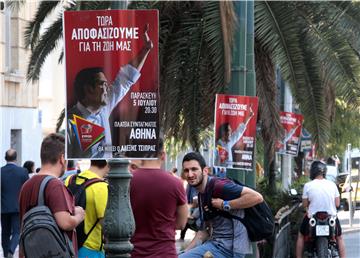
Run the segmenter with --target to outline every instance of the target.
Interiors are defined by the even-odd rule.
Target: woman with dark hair
[[[30,177],[35,174],[35,163],[33,161],[27,160],[29,161],[26,161],[23,165],[24,168],[28,171],[29,177]]]

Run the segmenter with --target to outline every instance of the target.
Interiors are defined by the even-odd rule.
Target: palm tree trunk
[[[259,119],[261,126],[261,132],[264,145],[264,161],[265,175],[268,179],[268,187],[271,192],[275,192],[276,188],[275,175],[275,144],[277,140],[282,137],[283,131],[280,121],[279,114],[279,106],[276,100],[277,92],[275,71],[275,67],[271,59],[269,52],[258,43],[255,38],[255,54],[256,72],[257,94],[259,98]]]

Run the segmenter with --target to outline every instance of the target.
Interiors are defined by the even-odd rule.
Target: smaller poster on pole
[[[303,119],[302,115],[289,112],[280,112],[280,121],[284,129],[284,136],[282,140],[277,142],[276,147],[276,151],[281,154],[294,156],[298,156],[299,145],[300,145],[302,125]]]
[[[233,168],[245,170],[253,170],[254,158],[254,151],[256,135],[256,127],[258,104],[258,97],[216,94],[215,115],[215,144],[213,166],[223,168]]]

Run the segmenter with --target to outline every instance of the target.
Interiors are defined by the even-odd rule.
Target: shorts
[[[305,215],[301,224],[300,229],[300,233],[305,236],[309,236],[310,232],[309,231],[310,228],[309,221],[310,220],[306,214]],[[340,236],[342,235],[342,231],[340,223],[337,217],[336,219],[335,234],[336,236]]]
[[[101,251],[97,250],[92,250],[83,246],[83,247],[80,248],[78,254],[78,258],[105,258],[105,253]]]

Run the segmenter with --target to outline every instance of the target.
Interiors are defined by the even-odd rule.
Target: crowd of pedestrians
[[[191,152],[185,155],[182,162],[181,177],[177,174],[177,169],[168,172],[163,169],[166,157],[163,142],[160,140],[157,152],[151,159],[131,160],[128,168],[133,177],[130,183],[130,199],[136,227],[134,234],[130,240],[134,247],[130,257],[178,257],[183,258],[202,257],[210,252],[213,257],[243,257],[252,252],[252,246],[245,226],[238,220],[214,213],[212,209],[243,217],[245,208],[251,207],[264,201],[262,195],[248,187],[240,185],[226,178],[221,179],[211,176],[210,170],[201,154],[196,152]],[[44,192],[45,205],[49,208],[59,229],[68,237],[76,258],[105,258],[103,224],[108,198],[108,185],[106,177],[110,169],[107,160],[91,160],[90,167],[81,172],[73,161],[65,161],[65,138],[59,134],[51,134],[43,139],[40,152],[41,168],[36,174],[34,161],[26,161],[22,167],[16,165],[17,152],[10,148],[5,154],[6,165],[1,168],[1,212],[2,246],[4,257],[12,257],[19,243],[23,219],[26,213],[38,204],[38,196],[41,183],[48,175],[52,176]],[[182,229],[180,239],[184,239],[186,232],[189,228],[196,231],[195,237],[185,249],[178,254],[175,245],[175,232]],[[303,198],[310,210],[317,204],[313,199],[310,185],[328,182],[322,181],[325,172],[322,169],[319,175],[314,176],[315,181],[306,185]],[[298,256],[300,258],[303,248],[303,237],[305,233],[304,224],[300,230],[297,246]],[[343,244],[340,231],[338,238],[341,257],[344,257]],[[19,249],[19,257],[26,257],[24,250]],[[335,192],[334,198],[338,198],[338,192]],[[334,210],[337,202],[331,204]],[[186,180],[186,188],[182,181]]]

